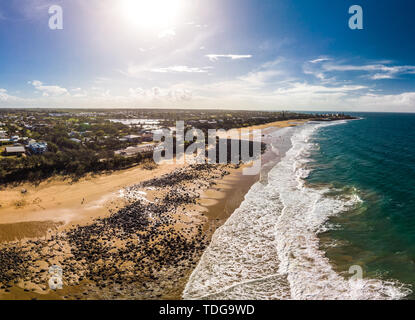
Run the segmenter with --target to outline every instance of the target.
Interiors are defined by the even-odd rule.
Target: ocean
[[[215,234],[190,278],[183,293],[184,299],[414,299],[413,286],[415,282],[415,135],[411,130],[415,125],[415,114],[381,114],[367,113],[358,115],[360,120],[319,123],[315,122],[296,127],[271,132],[266,135],[272,150],[278,150],[280,161],[263,173],[267,177],[252,186],[241,205]]]

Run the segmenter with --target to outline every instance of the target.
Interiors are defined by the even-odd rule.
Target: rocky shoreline
[[[203,164],[188,166],[128,188],[124,190],[126,206],[114,209],[108,217],[97,219],[88,225],[76,226],[64,232],[50,231],[47,237],[39,239],[28,239],[17,242],[10,242],[0,245],[0,298],[7,299],[8,295],[25,299],[179,299],[185,281],[196,264],[214,231],[205,216],[195,208],[202,192],[215,184],[215,180],[221,179],[237,166],[230,165],[214,165]],[[53,264],[62,268],[63,290],[50,290],[48,283],[50,278],[49,269]]]

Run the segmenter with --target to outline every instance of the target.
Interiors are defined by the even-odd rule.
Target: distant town
[[[25,181],[38,181],[55,174],[69,175],[79,177],[87,173],[121,169],[135,165],[145,161],[151,161],[154,147],[153,135],[156,130],[175,127],[176,121],[184,121],[187,129],[196,128],[206,131],[210,129],[232,129],[292,119],[332,120],[352,118],[343,114],[304,114],[288,112],[276,112],[213,110],[172,110],[158,109],[77,110],[9,109],[1,109],[0,114],[0,182],[5,183]]]

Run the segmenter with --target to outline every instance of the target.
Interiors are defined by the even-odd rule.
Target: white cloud
[[[85,97],[87,96],[87,92],[81,88],[73,88],[75,89],[71,89],[72,95],[73,97],[77,97],[77,98],[81,97]]]
[[[313,60],[310,60],[309,62],[314,64],[319,63],[326,61],[328,61],[331,59],[323,57],[322,58],[318,58]]]
[[[172,37],[176,36],[176,31],[173,29],[168,29],[161,31],[158,35],[159,38],[164,38],[168,37],[169,38],[174,38]]]
[[[353,85],[333,86],[315,85],[311,85],[306,83],[294,82],[296,83],[291,83],[288,87],[284,88],[280,88],[275,91],[278,94],[311,94],[309,95],[316,94],[327,94],[336,93],[345,94],[352,91],[356,91],[368,88],[366,86],[358,85]]]
[[[111,79],[107,77],[96,77],[94,81],[97,84],[107,83],[111,81]]]
[[[213,68],[209,66],[201,67],[192,67],[184,65],[176,65],[164,67],[159,67],[154,64],[145,64],[139,65],[131,64],[127,67],[126,71],[120,70],[121,74],[131,77],[147,76],[146,75],[147,72],[158,73],[207,73]]]
[[[130,88],[129,91],[130,97],[136,98],[138,97],[142,97],[146,95],[145,89],[144,91],[142,88]]]
[[[107,98],[111,97],[111,95],[110,90],[109,90],[105,88],[99,87],[95,87],[95,86],[90,88],[90,94],[94,97],[103,98]]]
[[[59,86],[54,85],[50,86],[45,86],[41,81],[37,80],[27,82],[32,85],[36,88],[36,90],[40,91],[44,97],[54,96],[58,96],[69,95],[69,93],[67,89]]]
[[[315,71],[308,69],[304,68],[303,72],[305,73],[303,74],[308,74],[312,75],[318,79],[322,81],[326,80],[326,77],[324,73],[325,72]]]
[[[384,74],[378,73],[376,74],[375,74],[369,77],[371,78],[369,79],[376,80],[388,79],[392,79],[395,77],[391,74],[386,74],[388,73]]]
[[[17,101],[19,98],[8,94],[6,89],[2,88],[0,88],[0,102],[4,102]]]
[[[286,74],[281,65],[281,63],[285,60],[281,58],[277,58],[277,59],[270,61],[264,63],[247,74],[239,77],[236,79],[242,81],[254,87],[260,87],[268,85],[273,84],[280,81],[285,78]]]
[[[336,61],[332,58],[328,57],[318,57],[320,58],[308,61],[303,65],[303,70],[304,74],[310,74],[322,81],[329,82],[335,81],[335,77],[342,78],[341,73],[345,73],[344,79],[349,80],[352,75],[356,75],[359,77],[374,80],[397,79],[400,75],[411,74],[415,74],[415,66],[407,65],[392,65],[393,62],[385,60],[367,64],[348,64],[343,62]],[[356,74],[350,74],[350,72],[354,72]]]
[[[209,54],[205,56],[209,59],[209,60],[213,62],[217,61],[221,58],[227,58],[232,60],[247,59],[252,58],[252,55],[245,55],[227,54]]]
[[[191,91],[186,89],[174,89],[169,91],[169,98],[175,101],[188,101],[192,100],[193,95]]]
[[[393,79],[400,75],[407,74],[415,74],[415,66],[406,65],[400,66],[391,66],[384,64],[377,64],[355,65],[335,64],[330,63],[330,64],[323,64],[323,70],[329,72],[337,71],[342,72],[357,71],[364,72],[368,73],[368,77],[373,80],[389,79]]]
[[[349,99],[353,106],[363,106],[366,110],[375,111],[403,112],[415,112],[414,105],[415,107],[415,92],[405,92],[397,94],[367,94],[363,96],[359,97],[353,97]]]
[[[120,70],[121,74],[128,76],[136,76],[142,72],[147,71],[148,71],[148,67],[143,65],[131,64],[130,63],[124,72],[124,70]]]
[[[178,88],[162,89],[158,87],[153,88],[148,90],[141,88],[130,88],[129,91],[130,97],[134,99],[142,102],[144,101],[151,102],[151,100],[168,101],[190,101],[192,98],[192,93],[189,89]]]
[[[279,70],[265,70],[261,71],[257,71],[251,72],[246,75],[239,77],[239,79],[255,86],[262,86],[274,80],[278,79],[279,76],[283,75],[283,71]]]
[[[405,92],[397,94],[384,94],[369,87],[357,84],[330,85],[326,84],[313,84],[302,81],[295,81],[280,77],[276,70],[261,70],[249,73],[233,80],[217,82],[206,84],[184,83],[166,87],[157,86],[147,89],[139,87],[127,89],[124,93],[112,94],[107,88],[93,87],[87,91],[81,88],[70,89],[71,95],[47,96],[29,99],[19,99],[8,94],[6,89],[0,89],[0,105],[11,107],[31,107],[35,106],[44,107],[88,107],[92,108],[107,107],[111,108],[138,107],[184,108],[188,107],[207,108],[251,109],[259,108],[273,110],[281,109],[290,110],[333,110],[356,111],[396,111],[415,112],[415,92]],[[43,86],[40,81],[31,81],[38,86]]]
[[[361,85],[342,85],[338,86],[318,85],[314,85],[303,82],[281,82],[279,86],[271,92],[262,88],[253,86],[249,83],[245,83],[240,81],[227,81],[192,89],[195,93],[193,97],[193,104],[201,108],[211,108],[219,105],[223,108],[250,109],[258,108],[272,110],[323,110],[331,111],[335,110],[344,111],[368,111],[379,112],[383,111],[396,112],[415,112],[415,92],[407,92],[399,94],[386,94],[378,93],[374,94],[368,87]]]
[[[155,68],[151,69],[152,72],[161,73],[167,73],[171,72],[178,73],[206,73],[212,67],[205,67],[201,68],[195,67],[182,66],[179,65],[175,66],[165,67],[159,68]]]
[[[314,110],[377,111],[415,111],[415,92],[408,91],[395,94],[380,90],[377,83],[369,80],[390,79],[404,73],[415,73],[415,66],[394,65],[389,61],[385,61],[360,65],[348,63],[334,58],[321,56],[313,60],[302,61],[279,58],[259,64],[254,68],[241,72],[239,68],[232,77],[227,72],[222,77],[220,72],[208,77],[203,76],[199,77],[195,74],[207,75],[212,67],[194,67],[172,63],[173,59],[160,56],[149,60],[142,60],[138,65],[130,64],[124,73],[135,78],[97,78],[91,79],[91,85],[97,85],[87,89],[76,87],[65,88],[55,85],[46,85],[38,80],[28,82],[44,96],[38,94],[36,98],[20,99],[13,97],[4,89],[0,89],[0,106],[79,107],[97,107],[120,108],[124,107],[201,108]],[[207,55],[213,61],[220,59],[247,59],[249,55]],[[199,51],[201,43],[197,43],[192,49]],[[175,61],[182,61],[180,54]],[[346,72],[358,72],[358,74],[346,74]],[[314,75],[309,77],[304,74]]]

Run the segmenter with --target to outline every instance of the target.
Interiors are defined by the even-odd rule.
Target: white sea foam
[[[328,189],[317,189],[305,185],[304,179],[310,173],[306,166],[310,152],[314,146],[310,139],[314,131],[323,126],[332,125],[334,123],[312,123],[296,128],[291,138],[292,146],[282,159],[268,174],[268,184],[256,183],[247,194],[244,201],[223,226],[216,231],[210,244],[190,278],[183,293],[184,299],[376,299],[398,299],[404,297],[409,292],[394,282],[388,282],[376,279],[349,280],[334,271],[324,253],[319,247],[319,240],[317,235],[331,216],[339,214],[357,205],[361,200],[356,194],[340,197],[326,196]]]

